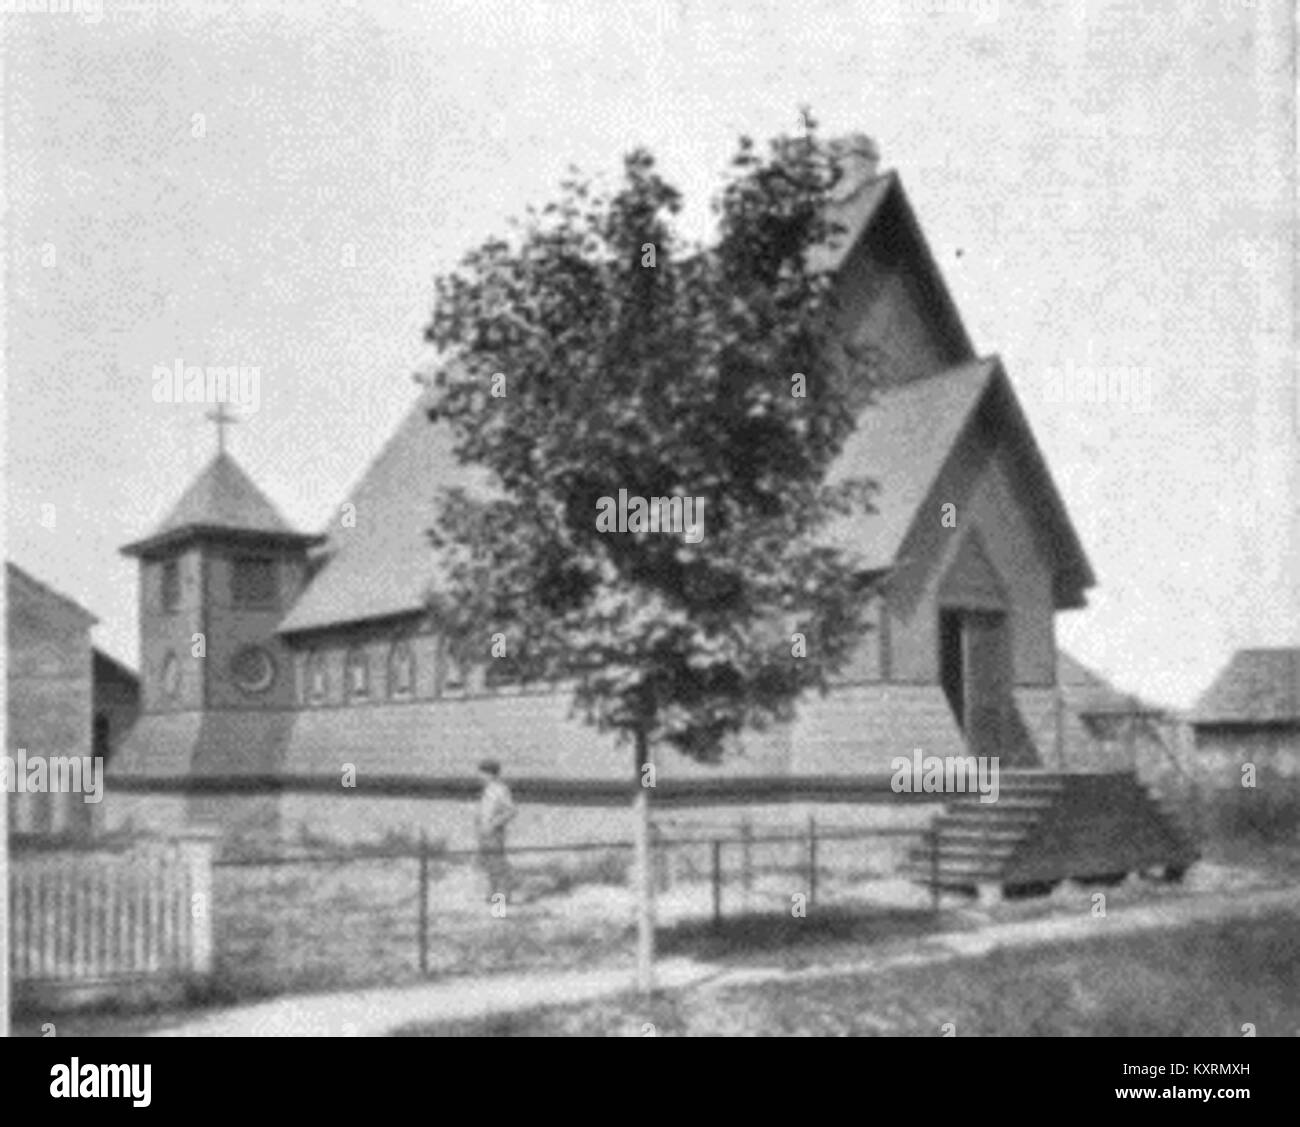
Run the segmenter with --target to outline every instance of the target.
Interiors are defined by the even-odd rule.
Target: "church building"
[[[114,761],[105,808],[109,823],[168,828],[213,822],[229,833],[352,839],[418,831],[464,843],[476,762],[498,758],[521,806],[518,840],[590,838],[601,815],[622,814],[633,778],[632,754],[572,716],[563,688],[513,684],[494,676],[489,653],[464,667],[454,660],[429,601],[439,584],[438,559],[427,538],[441,487],[472,482],[474,471],[455,461],[448,432],[427,419],[428,397],[421,393],[328,529],[295,531],[227,452],[221,451],[152,532],[122,549],[139,562],[142,714]],[[743,738],[721,766],[699,765],[671,750],[656,750],[659,783],[666,791],[712,780],[832,779],[887,780],[895,756],[997,755],[1004,767],[1103,770],[1095,741],[1071,741],[1057,690],[1056,613],[1083,607],[1094,575],[1000,359],[975,352],[896,173],[878,171],[873,143],[861,136],[840,143],[848,171],[833,205],[845,232],[816,252],[842,289],[846,333],[871,344],[883,360],[884,384],[862,412],[836,472],[876,480],[878,513],[836,525],[831,536],[861,552],[877,581],[872,630],[830,694],[801,702],[795,722]]]

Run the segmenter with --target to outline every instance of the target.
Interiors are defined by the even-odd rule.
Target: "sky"
[[[4,428],[5,554],[97,615],[96,644],[134,665],[138,658],[136,565],[117,550],[155,527],[216,450],[206,406],[154,401],[156,367],[232,365],[258,370],[257,396],[227,436],[231,452],[296,528],[324,529],[412,401],[435,277],[529,206],[552,199],[570,164],[608,181],[629,149],[646,145],[687,198],[686,233],[708,237],[709,203],[741,133],[760,140],[799,128],[807,104],[827,135],[861,130],[878,140],[883,167],[897,169],[979,353],[1000,354],[1099,579],[1086,609],[1058,616],[1060,643],[1125,689],[1177,707],[1192,704],[1237,647],[1300,643],[1300,399],[1294,371],[1294,74],[1286,0],[1191,0],[1183,5],[1127,0],[976,0],[416,2],[192,3],[78,0],[76,12],[3,15],[6,231]],[[1088,372],[1102,372],[1119,397],[1087,395]]]

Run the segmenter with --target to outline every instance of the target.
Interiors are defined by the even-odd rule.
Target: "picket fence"
[[[14,984],[90,984],[210,972],[212,963],[211,842],[184,840],[138,846],[123,851],[77,850],[15,852],[10,859],[10,931],[11,973]]]

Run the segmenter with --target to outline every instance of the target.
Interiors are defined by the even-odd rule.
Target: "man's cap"
[[[499,775],[501,770],[501,764],[496,759],[484,759],[478,763],[478,769],[483,772],[494,775]]]

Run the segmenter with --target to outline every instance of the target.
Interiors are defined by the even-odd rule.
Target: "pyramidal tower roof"
[[[163,521],[146,537],[122,548],[123,554],[140,556],[200,535],[220,535],[260,539],[268,538],[305,544],[320,542],[321,538],[296,532],[232,457],[222,449],[192,483]]]

